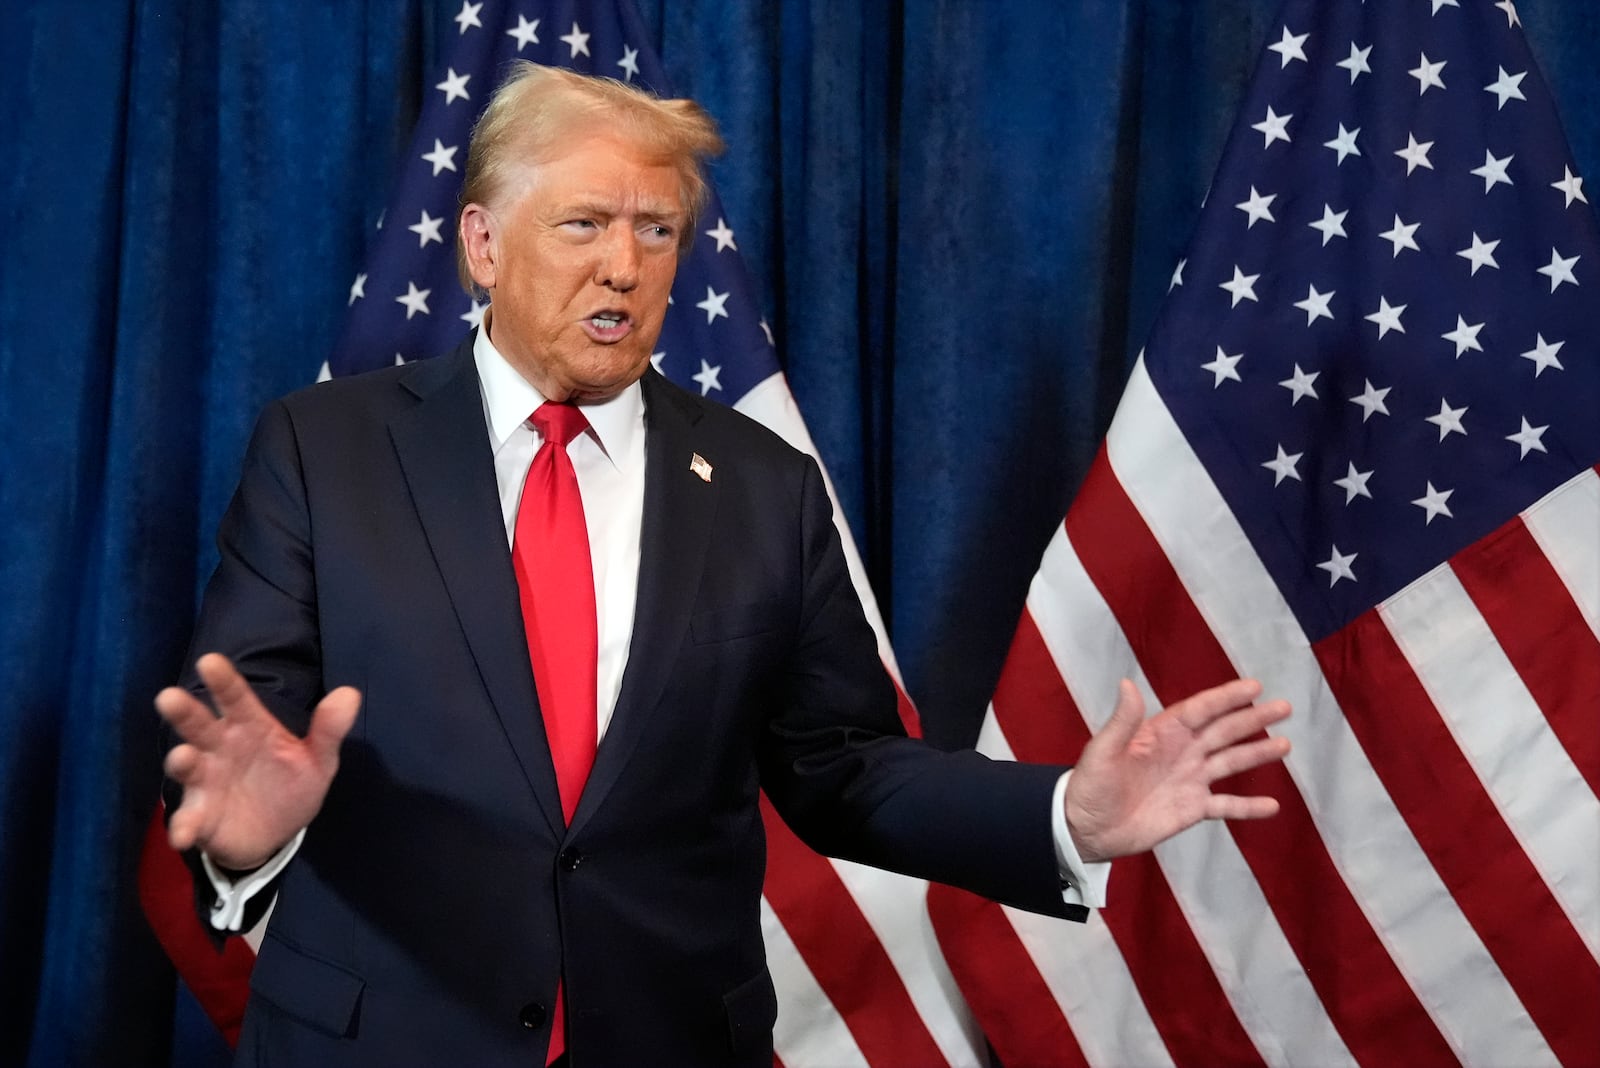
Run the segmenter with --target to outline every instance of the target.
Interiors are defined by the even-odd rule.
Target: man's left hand
[[[1082,860],[1090,863],[1143,852],[1204,819],[1260,819],[1277,814],[1278,802],[1272,797],[1213,794],[1210,787],[1216,780],[1283,759],[1291,749],[1287,737],[1261,737],[1261,731],[1291,714],[1287,701],[1275,700],[1254,704],[1262,689],[1254,680],[1237,680],[1193,695],[1146,720],[1143,699],[1131,681],[1122,680],[1117,706],[1110,720],[1088,743],[1068,782],[1065,805],[1068,828]]]

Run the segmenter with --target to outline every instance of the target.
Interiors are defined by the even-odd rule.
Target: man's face
[[[618,136],[604,132],[570,137],[559,143],[548,160],[513,174],[495,209],[470,204],[463,213],[462,225],[472,277],[490,293],[489,338],[508,361],[550,400],[599,399],[616,394],[644,374],[663,321],[676,268],[679,235],[688,222],[679,171],[669,162]]]

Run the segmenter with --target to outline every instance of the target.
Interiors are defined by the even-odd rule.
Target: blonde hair
[[[469,203],[492,205],[502,195],[515,168],[539,163],[561,138],[582,125],[604,119],[609,129],[620,128],[629,139],[671,160],[679,172],[689,220],[680,237],[680,254],[692,244],[698,219],[710,195],[704,169],[707,160],[723,152],[724,144],[710,115],[690,99],[662,99],[638,87],[610,78],[584,75],[565,69],[516,60],[472,130],[458,206],[456,248],[458,271],[463,287],[470,293],[480,292],[470,276],[460,230],[460,214]]]

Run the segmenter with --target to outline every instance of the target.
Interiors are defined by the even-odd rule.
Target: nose
[[[594,280],[599,285],[624,293],[632,290],[638,284],[641,255],[638,238],[629,227],[611,226],[601,243]]]

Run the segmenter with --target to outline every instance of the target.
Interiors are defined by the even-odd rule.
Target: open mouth
[[[625,312],[609,311],[599,311],[589,318],[582,321],[583,328],[593,339],[603,342],[614,342],[628,335],[631,329],[631,320]]]

